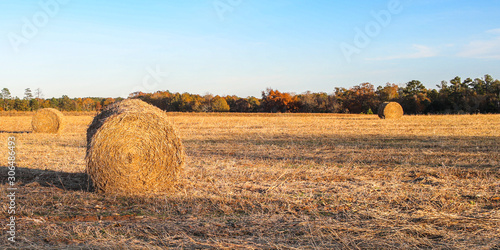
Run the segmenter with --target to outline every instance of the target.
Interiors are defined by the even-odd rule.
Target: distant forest
[[[427,89],[419,80],[413,80],[401,86],[389,83],[384,86],[375,87],[369,83],[363,83],[348,89],[336,87],[332,94],[306,92],[301,94],[287,93],[272,89],[263,90],[261,97],[214,96],[209,94],[203,96],[195,94],[183,93],[172,93],[168,91],[158,91],[154,93],[137,92],[130,94],[129,98],[137,98],[156,106],[165,111],[190,112],[267,112],[318,113],[338,113],[369,114],[376,113],[380,103],[387,101],[394,101],[401,104],[406,114],[464,114],[487,113],[500,113],[500,80],[494,80],[490,75],[485,75],[484,78],[468,79],[463,80],[458,76],[448,82],[443,80],[435,89]],[[59,98],[44,99],[40,89],[33,91],[27,87],[23,98],[13,97],[7,88],[3,88],[0,94],[0,111],[16,110],[21,111],[31,111],[43,108],[54,108],[64,111],[98,111],[106,106],[122,99],[123,98],[70,98],[65,95]]]

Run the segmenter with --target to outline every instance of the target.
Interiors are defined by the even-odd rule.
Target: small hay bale
[[[59,111],[55,109],[51,108],[43,108],[45,109],[40,109],[36,112],[32,118],[32,126],[33,132],[38,133],[59,133],[63,129],[64,119],[64,115]]]
[[[378,116],[382,119],[398,119],[402,117],[404,113],[402,106],[399,103],[395,102],[385,102],[380,105],[378,112]]]
[[[138,99],[127,99],[110,105],[95,117],[87,131],[87,151],[86,155],[87,167],[87,172],[97,192],[118,194],[142,195],[169,192],[183,168],[185,155],[182,143],[177,133],[168,120],[167,113]]]

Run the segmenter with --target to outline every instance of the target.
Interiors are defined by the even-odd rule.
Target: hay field
[[[67,124],[60,135],[17,133],[31,130],[31,118],[27,116],[0,116],[1,216],[7,219],[7,137],[13,134],[17,139],[18,169],[17,218],[17,243],[11,244],[3,233],[0,247],[53,248],[67,247],[102,248],[254,248],[299,249],[352,248],[463,248],[500,249],[500,115],[428,116],[406,116],[398,120],[383,120],[374,115],[252,114],[197,114],[169,113],[171,122],[177,127],[187,151],[186,167],[176,193],[168,196],[147,198],[104,195],[86,191],[85,161],[86,131],[92,116],[66,116]],[[3,219],[1,225],[5,233],[8,220]]]

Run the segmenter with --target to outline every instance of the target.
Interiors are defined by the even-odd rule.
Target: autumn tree
[[[378,95],[379,99],[381,102],[392,101],[397,100],[399,97],[399,86],[396,84],[387,83],[384,87],[380,86],[377,89],[376,94]]]
[[[226,112],[230,111],[230,108],[228,104],[227,103],[226,99],[219,96],[215,96],[215,97],[211,99],[211,110],[214,112]]]
[[[230,108],[229,112],[240,112],[242,111],[238,111],[237,104],[238,101],[241,100],[246,100],[243,98],[238,97],[235,95],[231,95],[233,96],[228,95],[224,97],[224,98],[229,106]]]
[[[246,99],[249,105],[249,107],[248,111],[251,112],[257,112],[261,111],[261,100],[255,97],[251,96],[252,97],[247,97]]]
[[[234,102],[234,106],[232,106],[232,108],[230,104],[231,109],[229,110],[236,112],[250,112],[251,106],[248,100],[244,98],[240,98]]]
[[[111,104],[112,104],[116,101],[115,100],[114,98],[105,98],[102,102],[102,107],[104,108]]]
[[[19,111],[28,111],[30,110],[29,101],[25,99],[21,99],[17,97],[13,99],[13,109]]]
[[[84,98],[82,101],[82,109],[85,111],[90,111],[95,110],[96,103],[91,99],[89,98]]]
[[[307,90],[307,92],[298,96],[299,101],[300,105],[300,112],[309,113],[332,113],[340,111],[340,107],[338,104],[336,95],[329,95],[326,93],[313,93]]]
[[[231,107],[231,111],[238,112],[258,112],[261,104],[260,105],[260,100],[254,97],[249,97],[245,98],[240,98],[235,101],[234,107]]]
[[[315,95],[309,91],[307,91],[307,92],[298,96],[298,97],[300,101],[300,111],[305,113],[309,113],[318,112],[318,104],[316,101]]]
[[[279,112],[297,112],[299,109],[299,102],[297,97],[293,96],[289,93],[282,93],[277,90],[274,90],[269,88],[264,92],[262,92],[262,107],[265,112],[270,112],[274,113]]]
[[[100,112],[102,109],[103,108],[100,102],[96,102],[95,105],[95,110],[98,112]]]
[[[153,93],[134,92],[130,94],[129,98],[138,98],[159,108],[166,111],[197,112],[225,111],[236,112],[322,112],[363,113],[376,112],[380,103],[384,101],[396,101],[401,103],[406,113],[414,114],[425,113],[500,113],[500,81],[486,74],[483,78],[468,78],[464,80],[458,76],[448,81],[443,81],[434,89],[427,89],[420,81],[414,80],[407,83],[402,87],[388,83],[375,89],[371,83],[363,83],[348,89],[337,87],[332,94],[307,92],[297,95],[270,89],[262,92],[262,98],[251,97],[243,98],[234,95],[222,97],[209,94],[202,96],[197,94],[183,93],[172,93],[168,91],[157,91]],[[8,88],[3,88],[0,92],[0,110],[36,110],[40,108],[56,108],[68,111],[88,111],[95,110],[99,111],[104,107],[123,98],[70,98],[65,95],[59,98],[44,99],[41,91],[38,87],[33,94],[29,88],[25,89],[24,98],[12,97]]]
[[[342,99],[342,104],[345,110],[347,110],[351,113],[361,113],[368,112],[368,110],[377,110],[380,101],[378,99],[376,95],[374,86],[369,83],[363,83],[347,90],[342,88],[336,90],[336,95]]]

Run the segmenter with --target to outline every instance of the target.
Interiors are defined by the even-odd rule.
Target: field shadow
[[[436,166],[447,160],[446,165],[464,168],[500,168],[498,161],[500,138],[491,136],[403,136],[375,135],[361,136],[326,134],[315,137],[285,134],[273,138],[227,139],[211,139],[204,141],[186,140],[186,145],[204,144],[203,148],[197,148],[190,152],[188,147],[188,152],[201,157],[218,157],[231,158],[236,160],[247,159],[254,160],[312,162],[321,164],[332,163],[341,165],[349,163],[359,163],[377,166],[406,164],[413,165],[429,165]],[[463,156],[475,158],[475,163],[468,162]],[[245,150],[233,150],[232,148],[245,148]],[[492,155],[485,159],[483,155]],[[232,145],[231,149],[225,145]],[[460,159],[455,156],[462,155]]]
[[[92,186],[86,173],[70,173],[57,171],[22,168],[16,167],[15,171],[16,185],[24,186],[33,183],[37,183],[41,186],[46,187],[56,187],[60,189],[72,191],[93,191]],[[7,167],[3,166],[0,169],[0,184],[8,184],[9,170]]]
[[[15,134],[31,133],[34,133],[31,131],[1,131],[0,129],[0,134],[4,133]]]

